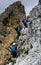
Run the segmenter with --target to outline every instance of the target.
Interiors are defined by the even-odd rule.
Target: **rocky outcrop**
[[[5,9],[5,10],[0,16],[0,65],[4,65],[4,62],[6,65],[6,60],[10,59],[11,58],[11,54],[9,50],[9,48],[11,44],[13,41],[16,42],[17,42],[17,35],[16,37],[17,33],[14,28],[15,27],[17,27],[19,22],[21,21],[19,20],[22,20],[25,16],[24,6],[22,5],[20,1],[18,1],[16,2]],[[2,57],[1,55],[2,52]],[[1,42],[2,42],[2,43],[1,44]]]
[[[35,6],[35,8],[32,9],[32,11],[30,13],[29,23],[27,23],[28,24],[28,28],[24,28],[22,29],[21,34],[17,42],[17,55],[18,56],[16,60],[16,63],[14,64],[14,61],[12,63],[10,62],[8,65],[10,65],[10,63],[11,63],[11,65],[12,65],[12,63],[13,63],[13,65],[27,65],[28,64],[28,65],[41,65],[41,4],[40,5],[41,1],[39,0],[39,4],[37,6]],[[2,51],[3,51],[3,49],[5,50],[5,52],[3,52],[3,55],[1,54],[2,56],[1,57],[3,56],[3,58],[1,58],[4,64],[5,63],[6,64],[6,62],[5,61],[9,59],[12,59],[10,58],[11,57],[11,54],[7,52],[7,49],[10,46],[11,43],[10,42],[12,42],[13,40],[16,40],[16,36],[14,37],[15,34],[12,33],[16,32],[15,30],[13,30],[13,26],[15,26],[15,27],[17,26],[17,23],[15,22],[15,18],[12,17],[12,15],[9,18],[11,18],[11,19],[8,19],[10,23],[9,23],[9,25],[12,25],[10,27],[11,34],[9,34],[8,36],[5,37],[5,38],[0,37],[4,40],[5,43],[5,45],[2,45],[4,48],[2,48]],[[21,19],[22,20],[22,18],[19,17],[19,18],[17,18],[17,15],[16,18],[17,18],[16,20],[17,20],[17,22],[18,22],[19,19]],[[12,20],[14,19],[15,24],[13,22],[11,23]],[[24,16],[24,13],[22,17],[24,18],[25,16]],[[8,22],[6,26],[8,25]],[[5,60],[3,61],[3,59]],[[21,14],[22,15],[22,13]],[[5,26],[3,25],[3,26]],[[6,41],[6,40],[8,40]],[[9,56],[9,58],[8,57]],[[6,57],[4,58],[4,57]],[[12,5],[13,6],[13,5]],[[20,7],[19,7],[20,8]],[[8,9],[7,9],[8,10]],[[11,9],[12,10],[12,9]],[[15,11],[16,11],[16,10]],[[18,11],[19,11],[19,10]],[[6,12],[7,13],[7,12]],[[17,14],[17,13],[16,14]],[[17,20],[18,19],[18,20]],[[7,20],[6,21],[7,21]],[[12,24],[13,23],[13,24]],[[4,36],[3,36],[4,37]],[[5,39],[5,40],[4,39]],[[9,41],[8,41],[9,40]],[[7,43],[7,44],[6,43]],[[9,45],[8,45],[9,44]],[[1,53],[1,52],[0,52]],[[6,52],[6,53],[5,53]],[[5,53],[5,54],[4,53]],[[1,62],[0,63],[1,63]]]
[[[29,50],[27,55],[23,57],[23,55],[21,58],[21,56],[17,58],[16,63],[13,65],[28,65],[26,64],[31,65],[41,65],[41,4],[36,5],[38,6],[35,6],[35,9],[34,7],[30,13],[30,18],[31,16],[29,25],[28,30],[28,37],[27,35],[28,39],[27,37],[28,41],[29,47],[31,43],[33,47],[30,49]],[[38,1],[41,3],[40,0]],[[24,38],[23,36],[22,40]],[[26,37],[25,36],[25,38],[26,38]],[[26,46],[25,45],[25,47],[26,47]]]
[[[5,13],[4,11],[0,16],[0,22],[3,22],[5,25],[11,25],[16,27],[18,22],[20,21],[18,20],[22,20],[25,16],[24,6],[22,5],[20,1],[19,1],[17,2],[16,2],[8,7],[8,8],[5,9]],[[5,24],[4,22],[5,20]],[[1,24],[3,23],[0,23]],[[1,28],[2,28],[2,27],[1,26]],[[1,30],[1,29],[0,28],[0,30]]]

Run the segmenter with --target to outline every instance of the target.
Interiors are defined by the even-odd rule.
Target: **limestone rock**
[[[5,10],[0,16],[0,42],[2,41],[2,43],[0,43],[0,49],[1,53],[2,51],[2,56],[0,56],[1,60],[0,58],[0,65],[4,65],[4,62],[6,65],[5,61],[11,58],[11,55],[9,49],[10,46],[13,41],[16,42],[18,41],[16,40],[18,40],[16,35],[17,33],[15,29],[13,28],[18,26],[18,22],[24,18],[25,17],[25,13],[24,6],[20,3],[22,2],[18,1],[14,3],[5,9]],[[8,56],[8,57],[7,58],[7,56]]]
[[[31,43],[33,47],[29,49],[28,54],[21,58],[21,56],[17,58],[16,63],[13,65],[41,65],[41,4],[37,4],[39,5],[35,6],[35,9],[34,7],[30,13],[30,18],[31,16],[29,25],[28,30],[28,37],[27,35],[28,39],[27,37],[28,40],[29,47]],[[41,3],[41,0],[39,0],[40,1]],[[32,23],[31,24],[31,22],[32,22]],[[24,31],[25,31],[25,30],[24,29]],[[23,39],[24,37],[22,38]],[[26,47],[26,46],[25,45],[25,47]],[[26,37],[25,37],[25,38],[26,38]],[[23,40],[22,40],[22,41],[23,41]]]

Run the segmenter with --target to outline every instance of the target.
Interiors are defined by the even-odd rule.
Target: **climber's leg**
[[[17,33],[19,37],[21,34],[18,30]]]
[[[24,23],[24,26],[27,27],[28,27],[27,23]]]
[[[16,50],[13,54],[13,57],[16,57],[17,55]]]

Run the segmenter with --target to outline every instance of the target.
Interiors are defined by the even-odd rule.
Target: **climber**
[[[29,22],[28,18],[24,18],[23,21],[22,21],[25,27],[28,27],[27,22]]]
[[[17,55],[17,46],[14,42],[13,45],[10,47],[11,53],[13,56],[14,57],[18,56]]]
[[[18,35],[20,36],[20,31],[22,30],[22,26],[19,26],[14,29],[16,30]]]

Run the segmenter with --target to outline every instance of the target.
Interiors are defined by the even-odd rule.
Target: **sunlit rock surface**
[[[18,26],[18,22],[24,18],[25,17],[25,13],[24,6],[20,3],[22,2],[18,1],[14,3],[7,8],[5,10],[0,16],[0,65],[4,65],[5,64],[6,65],[7,62],[5,62],[9,59],[11,59],[11,54],[9,50],[10,46],[13,41],[16,42],[17,42],[18,38],[17,40],[17,33],[15,29],[13,28]],[[2,55],[1,56],[1,54],[2,54]]]
[[[30,12],[30,19],[29,20],[30,23],[27,23],[28,24],[28,28],[23,28],[21,32],[21,34],[18,40],[17,43],[18,44],[18,47],[17,47],[17,55],[18,56],[16,60],[16,63],[14,64],[14,61],[13,62],[9,62],[8,65],[41,65],[41,4],[40,3],[41,3],[41,1],[39,0],[39,4],[37,6],[35,6],[35,8],[32,9],[32,11]],[[7,55],[8,53],[7,53],[7,50],[6,50],[6,55]],[[0,55],[1,55],[1,52],[0,52]],[[13,25],[12,25],[13,28]],[[6,46],[5,46],[6,49]],[[14,25],[16,25],[14,24]],[[9,54],[11,54],[9,53]],[[4,59],[4,60],[6,60]],[[24,15],[23,15],[24,16]],[[12,17],[12,16],[11,16]],[[7,46],[8,47],[8,46]],[[4,52],[3,52],[4,53]],[[10,56],[10,55],[9,55]],[[4,56],[3,56],[4,57]],[[7,57],[7,56],[6,56]]]
[[[21,56],[17,58],[16,63],[13,65],[41,65],[41,4],[38,4],[39,5],[35,6],[35,9],[34,7],[30,13],[31,19],[30,17],[30,22],[32,21],[32,25],[31,23],[29,25],[29,29],[28,27],[29,31],[28,38],[29,38],[28,43],[31,44],[32,44],[33,48],[31,49],[29,49],[29,51],[27,55],[23,57],[21,57]],[[38,1],[41,3],[40,1],[41,1],[41,0],[40,0]],[[29,35],[30,35],[30,36],[29,37]]]

